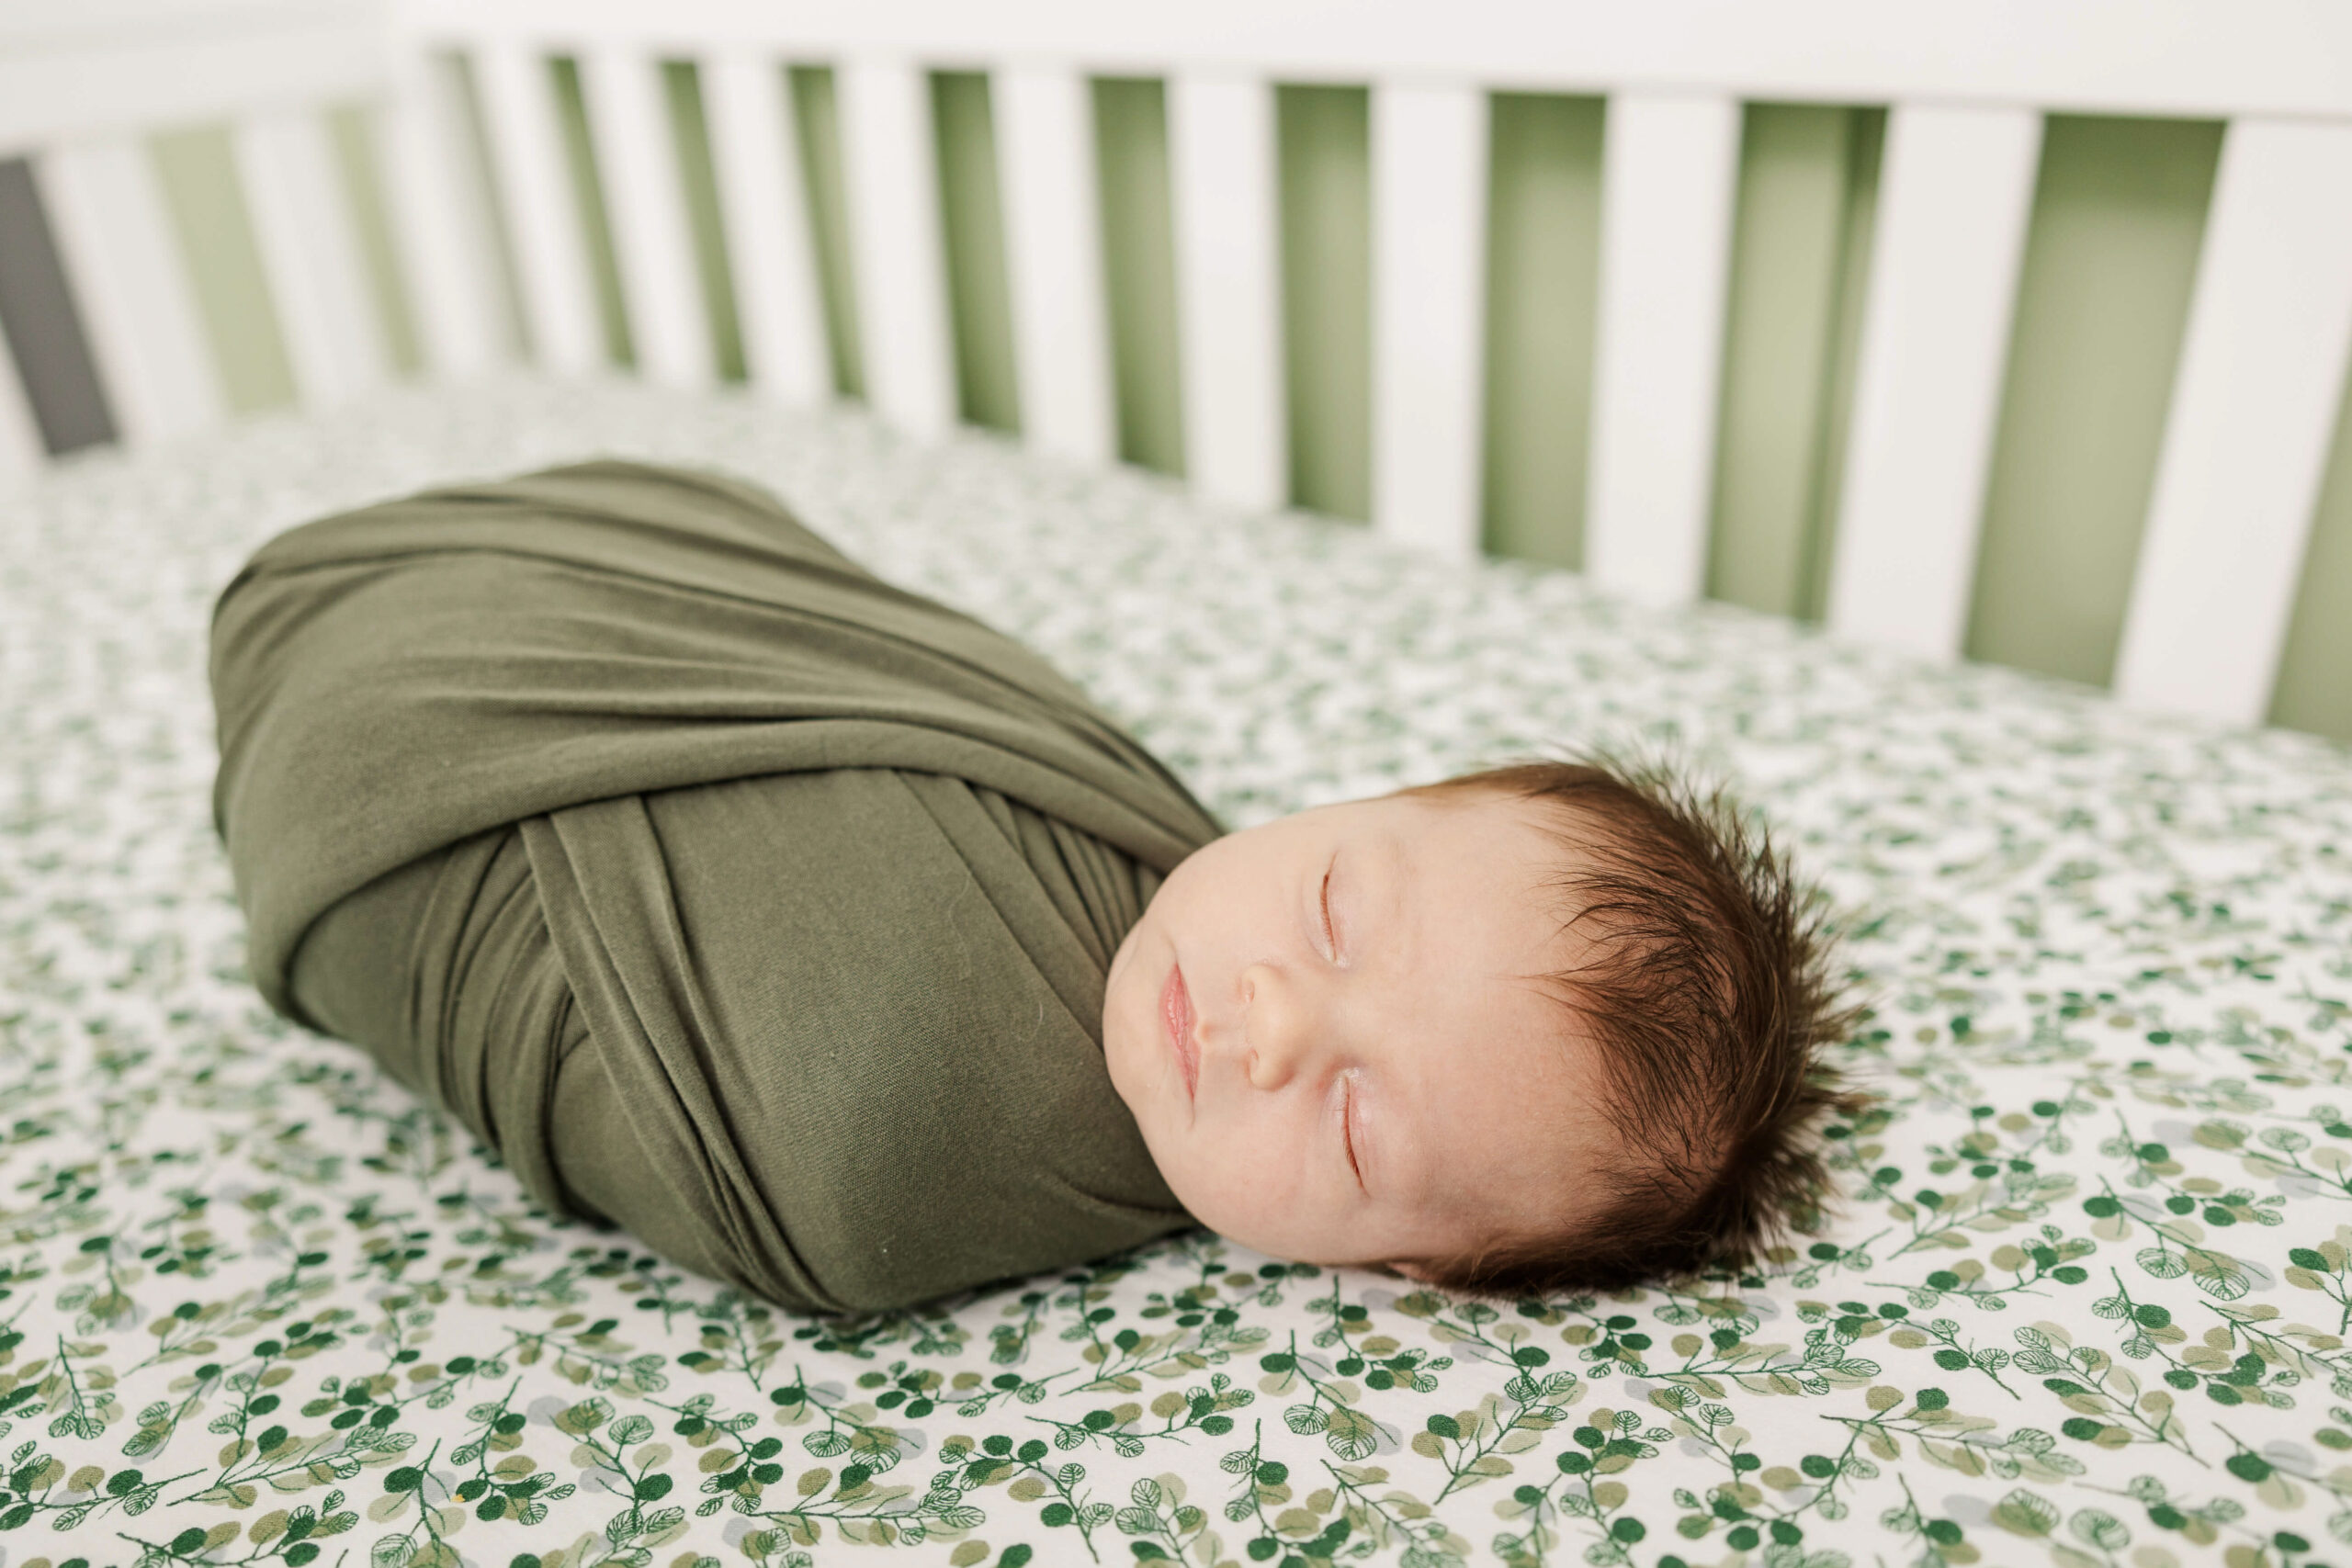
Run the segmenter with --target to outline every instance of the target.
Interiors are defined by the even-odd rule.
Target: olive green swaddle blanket
[[[249,928],[251,974],[269,1004],[295,1021],[367,1046],[394,1076],[449,1108],[548,1206],[607,1217],[674,1260],[795,1308],[875,1309],[1108,1253],[1190,1223],[1159,1174],[1102,1061],[1102,1000],[1109,960],[1169,869],[1221,829],[1179,782],[1041,659],[978,622],[870,576],[749,485],[641,464],[600,462],[420,495],[294,527],[265,544],[220,594],[209,663],[221,751],[213,806]]]

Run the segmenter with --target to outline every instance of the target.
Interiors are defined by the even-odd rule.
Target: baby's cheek
[[[1104,1024],[1104,1063],[1115,1092],[1133,1115],[1148,1130],[1145,1100],[1146,1084],[1137,1064],[1133,1027],[1124,1010],[1106,1007]]]
[[[1222,1142],[1204,1158],[1191,1159],[1193,1192],[1189,1198],[1174,1180],[1170,1183],[1190,1212],[1213,1227],[1253,1245],[1263,1245],[1262,1229],[1270,1213],[1286,1210],[1296,1185],[1292,1174],[1280,1168],[1260,1138],[1238,1138]]]
[[[1191,1160],[1162,1161],[1160,1173],[1182,1208],[1206,1227],[1228,1235],[1248,1236],[1254,1214],[1246,1201],[1237,1201],[1238,1188],[1223,1171],[1206,1171]]]
[[[1147,908],[1146,919],[1159,922],[1173,936],[1178,930],[1189,929],[1188,916],[1204,909],[1228,912],[1233,899],[1242,891],[1239,872],[1248,863],[1248,833],[1215,840],[1181,862],[1167,876]]]

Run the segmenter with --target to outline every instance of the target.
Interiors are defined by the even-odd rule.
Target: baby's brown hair
[[[1408,791],[1437,798],[1482,793],[1532,803],[1577,863],[1553,881],[1566,928],[1589,938],[1577,966],[1544,977],[1594,1046],[1606,1087],[1600,1109],[1630,1156],[1594,1174],[1610,1190],[1595,1215],[1556,1234],[1500,1241],[1420,1266],[1430,1282],[1475,1294],[1518,1295],[1624,1285],[1711,1269],[1747,1266],[1776,1235],[1807,1222],[1826,1184],[1815,1122],[1826,1113],[1857,1114],[1866,1098],[1842,1086],[1820,1053],[1848,1036],[1864,1010],[1847,1004],[1831,972],[1826,919],[1762,829],[1749,826],[1720,789],[1701,793],[1663,764],[1586,751],[1567,761],[1528,761]]]

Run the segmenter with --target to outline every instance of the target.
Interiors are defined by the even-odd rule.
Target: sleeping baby
[[[256,551],[215,604],[210,670],[221,750],[213,808],[246,918],[254,983],[285,1017],[367,1048],[390,1076],[454,1113],[549,1209],[616,1224],[677,1263],[800,1311],[877,1310],[1104,1256],[1193,1224],[1290,1260],[1386,1266],[1412,1278],[1487,1293],[1609,1285],[1741,1261],[1811,1204],[1822,1180],[1815,1123],[1854,1106],[1819,1061],[1849,1024],[1785,863],[1727,809],[1650,771],[1598,761],[1530,762],[1227,832],[1175,777],[1046,662],[989,626],[867,574],[752,486],[681,469],[609,461],[419,495],[288,529]]]
[[[1811,1134],[1821,1113],[1860,1109],[1818,1061],[1853,1021],[1836,1006],[1819,926],[1804,919],[1785,864],[1716,800],[1695,800],[1656,770],[1617,768],[1600,761],[1532,762],[1296,814],[1210,842],[1178,865],[1114,957],[1104,1017],[1105,1062],[1159,1169],[1190,1214],[1217,1232],[1279,1257],[1321,1263],[1384,1263],[1417,1280],[1488,1294],[1605,1287],[1746,1260],[1767,1236],[1811,1206],[1823,1177]]]

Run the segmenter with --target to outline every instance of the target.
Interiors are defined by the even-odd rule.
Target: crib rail
[[[0,157],[37,152],[47,217],[80,308],[74,330],[94,340],[116,433],[141,441],[202,429],[222,413],[214,373],[141,137],[154,126],[232,118],[258,235],[288,284],[282,307],[301,322],[317,358],[304,367],[322,394],[349,390],[369,317],[333,292],[337,258],[318,255],[345,236],[323,125],[305,110],[323,101],[376,89],[390,41],[381,17],[322,0],[223,3],[194,21],[161,0],[90,0],[69,8],[19,7],[0,17]],[[15,380],[0,376],[0,468],[28,466],[43,448],[32,411]],[[21,369],[28,328],[54,339],[62,323],[10,321]]]
[[[956,420],[956,367],[927,83],[933,69],[982,70],[990,79],[1023,438],[1079,461],[1110,461],[1116,424],[1088,78],[1118,73],[1166,81],[1187,476],[1205,496],[1254,509],[1289,499],[1273,95],[1278,80],[1367,84],[1372,101],[1372,522],[1385,534],[1446,557],[1479,547],[1489,91],[1599,93],[1608,104],[1584,569],[1606,586],[1660,604],[1704,592],[1743,100],[1891,106],[1826,616],[1837,632],[1949,659],[1962,651],[2045,111],[2216,116],[2229,123],[2113,684],[2125,700],[2253,723],[2267,709],[2352,346],[2352,13],[2277,0],[1987,0],[1958,28],[1912,8],[1840,0],[1532,7],[1495,0],[1434,6],[1223,0],[1156,7],[895,0],[782,8],[713,0],[407,0],[387,15],[324,0],[213,6],[197,43],[158,41],[156,0],[111,0],[69,38],[0,27],[0,154],[30,153],[120,435],[138,442],[204,427],[227,407],[135,131],[184,118],[224,118],[300,396],[333,401],[390,374],[318,104],[362,94],[379,102],[401,273],[434,372],[463,374],[499,358],[507,267],[529,358],[560,372],[607,363],[593,240],[574,191],[551,56],[574,62],[635,363],[649,378],[694,389],[720,376],[661,73],[688,62],[702,94],[729,281],[750,381],[786,400],[828,396],[833,380],[786,62],[831,66],[838,96],[854,309],[870,402],[910,431],[941,432]],[[0,466],[32,463],[45,440],[25,403],[0,397]],[[201,46],[238,63],[200,83],[172,64]],[[95,71],[107,90],[69,102],[55,82]],[[473,167],[469,104],[478,103],[488,182]],[[470,101],[445,64],[466,61]]]

